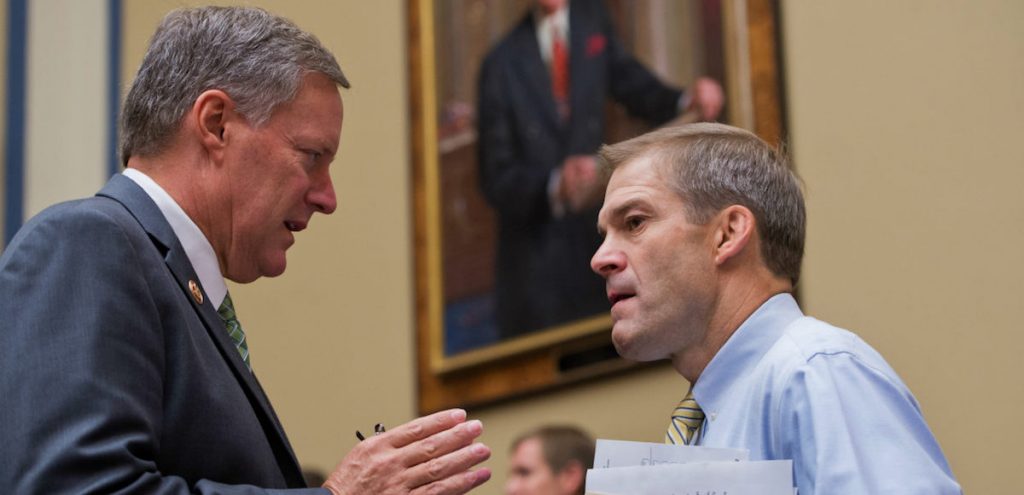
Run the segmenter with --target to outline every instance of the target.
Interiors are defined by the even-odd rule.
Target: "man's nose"
[[[308,195],[308,201],[315,207],[316,211],[326,214],[331,214],[336,210],[337,202],[332,180],[328,172],[325,171],[317,177]]]
[[[518,481],[514,476],[510,476],[506,482],[504,487],[504,491],[505,495],[518,495],[519,492],[518,487]]]
[[[625,257],[622,251],[611,246],[607,238],[599,247],[591,260],[591,267],[594,272],[605,278],[616,272],[621,271],[625,266]]]

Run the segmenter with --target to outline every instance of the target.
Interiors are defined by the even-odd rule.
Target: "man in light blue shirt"
[[[798,181],[779,152],[747,131],[714,123],[662,129],[604,149],[600,154],[612,173],[598,224],[605,240],[592,259],[593,270],[605,278],[613,322],[612,338],[620,354],[636,361],[670,359],[675,369],[694,386],[673,414],[666,442],[750,449],[753,460],[793,459],[795,482],[801,495],[888,493],[911,494],[953,494],[962,493],[911,392],[882,357],[856,335],[804,315],[791,294],[798,279],[804,244],[805,209]]]

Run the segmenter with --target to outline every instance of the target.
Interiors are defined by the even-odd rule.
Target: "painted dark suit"
[[[597,209],[554,217],[548,196],[549,176],[570,155],[595,153],[604,139],[604,103],[609,96],[623,104],[630,113],[654,124],[664,123],[677,115],[681,90],[664,85],[623,48],[600,1],[576,0],[570,3],[569,18],[570,90],[570,115],[564,123],[557,113],[548,69],[541,55],[531,12],[487,55],[481,69],[478,107],[480,180],[485,195],[500,217],[497,263],[497,314],[501,337],[509,337],[609,311],[603,280],[592,272],[588,262],[601,241],[596,231]]]
[[[296,459],[274,412],[254,375],[248,371],[205,294],[201,303],[191,294],[188,281],[198,279],[171,227],[148,195],[131,180],[118,174],[96,197],[53,206],[27,223],[0,257],[0,456],[0,491],[7,493],[228,493],[276,493],[275,488],[305,487]],[[319,488],[286,493],[328,493]]]

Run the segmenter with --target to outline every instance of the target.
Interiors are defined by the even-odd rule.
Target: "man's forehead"
[[[609,185],[615,184],[620,185],[633,181],[651,178],[659,178],[662,174],[662,167],[658,166],[659,160],[657,154],[650,151],[647,151],[622,162],[613,169],[609,178]]]
[[[641,157],[624,163],[615,169],[609,179],[605,203],[606,208],[611,203],[625,201],[628,197],[649,195],[664,191],[669,191],[665,178],[658,167],[654,166],[653,162],[648,158]]]
[[[542,446],[541,440],[538,437],[532,436],[527,438],[526,438],[519,442],[516,447],[516,450],[527,451],[537,451],[541,450]]]

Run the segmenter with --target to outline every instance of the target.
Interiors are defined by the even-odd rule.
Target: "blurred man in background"
[[[586,432],[576,427],[568,426],[544,426],[526,433],[513,442],[511,449],[512,454],[509,467],[508,479],[505,486],[505,495],[582,495],[584,492],[586,473],[593,465],[595,442]]]

